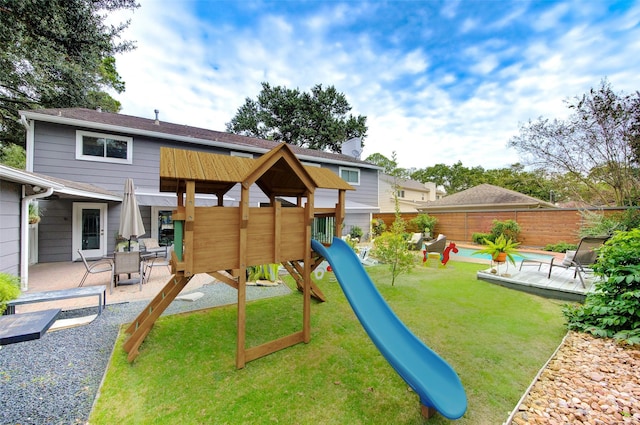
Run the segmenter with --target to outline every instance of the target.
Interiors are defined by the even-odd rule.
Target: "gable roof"
[[[418,209],[421,211],[426,211],[459,209],[486,209],[515,208],[556,208],[555,205],[521,193],[490,184],[482,184],[451,195],[446,196],[438,200],[427,202],[425,206]]]
[[[55,123],[112,132],[146,136],[156,138],[172,140],[258,153],[262,154],[277,146],[281,143],[267,140],[230,133],[211,130],[128,115],[105,112],[84,108],[57,108],[53,109],[20,110],[20,115],[26,119]],[[289,145],[294,154],[302,160],[357,166],[362,168],[381,169],[376,165],[341,154],[303,148],[293,145]]]
[[[269,196],[302,196],[316,188],[354,190],[351,186],[327,168],[303,166],[293,153],[289,145],[281,143],[266,154],[256,159],[164,147],[160,148],[160,192],[175,192],[185,189],[184,185],[187,180],[195,180],[195,193],[208,193],[222,196],[237,184],[249,186],[255,183]]]

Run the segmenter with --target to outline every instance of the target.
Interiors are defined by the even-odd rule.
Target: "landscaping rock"
[[[631,424],[640,424],[640,349],[621,345],[610,339],[600,339],[587,334],[570,332],[563,344],[519,405],[510,423],[517,424],[598,424],[604,425]]]

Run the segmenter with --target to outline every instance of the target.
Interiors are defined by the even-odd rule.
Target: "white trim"
[[[321,164],[303,161],[300,162],[305,166],[307,166],[321,168]]]
[[[359,168],[347,167],[339,167],[339,176],[348,183],[355,186],[359,186],[360,184],[360,170]],[[356,172],[357,176],[357,182],[353,182],[345,179],[341,176],[343,171],[354,172]]]
[[[133,162],[132,154],[133,150],[133,139],[132,137],[101,133],[84,131],[85,130],[76,130],[76,150],[75,157],[77,160],[81,160],[103,162],[125,164],[132,164]],[[127,155],[126,159],[114,158],[106,156],[100,156],[83,155],[83,137],[85,136],[114,140],[126,142],[127,146]]]

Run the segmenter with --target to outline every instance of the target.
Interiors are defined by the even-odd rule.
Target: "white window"
[[[253,159],[253,154],[244,152],[232,151],[230,152],[230,156],[240,157],[249,158]]]
[[[397,192],[397,196],[400,198],[405,198],[405,191],[403,190],[398,190]]]
[[[133,138],[129,137],[104,134],[78,130],[76,133],[76,159],[95,161],[132,164],[132,152]]]
[[[340,167],[339,172],[341,178],[350,184],[355,185],[360,185],[360,170],[356,168],[348,168]]]

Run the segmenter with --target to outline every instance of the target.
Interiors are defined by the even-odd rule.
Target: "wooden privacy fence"
[[[584,224],[583,209],[527,209],[515,210],[454,211],[429,213],[429,215],[439,219],[432,234],[445,234],[449,240],[460,242],[473,242],[472,235],[476,233],[488,233],[491,229],[494,220],[514,220],[520,225],[521,229],[519,240],[523,246],[534,247],[543,247],[548,244],[555,244],[559,242],[575,243],[579,242],[579,230]],[[378,213],[373,215],[373,219],[382,219],[388,227],[395,219],[395,215],[391,213]],[[625,208],[613,208],[597,209],[586,209],[592,212],[601,212],[607,215],[618,214],[624,212]],[[402,218],[408,222],[420,213],[401,213]],[[409,227],[408,231],[420,231]]]

